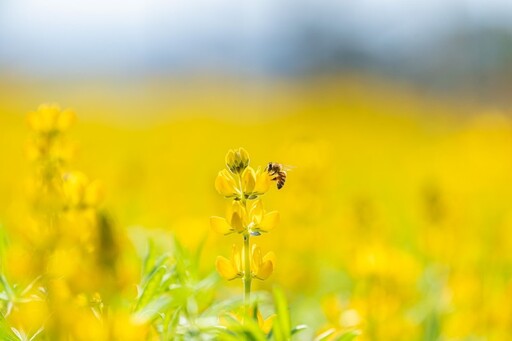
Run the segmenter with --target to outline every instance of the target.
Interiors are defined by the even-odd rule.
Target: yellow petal
[[[271,252],[266,253],[262,260],[264,262],[262,263],[269,261],[273,264],[273,268],[275,271],[276,265],[276,258],[274,252],[270,251]]]
[[[258,310],[257,315],[258,324],[261,330],[266,334],[270,333],[271,329],[272,331],[273,321],[276,316],[276,314],[274,314],[270,315],[267,319],[264,319],[260,311],[259,312]]]
[[[238,153],[238,154],[240,158],[242,163],[248,165],[250,162],[250,160],[248,152],[243,148],[239,148]]]
[[[37,112],[30,112],[27,116],[27,123],[31,129],[32,129],[35,131],[41,131],[42,126],[41,123],[40,117]]]
[[[224,169],[218,173],[218,175],[215,181],[215,187],[218,192],[222,195],[226,197],[231,197],[236,195],[236,188],[234,180],[227,170]]]
[[[238,201],[234,201],[228,210],[228,221],[231,226],[236,232],[240,233],[245,231],[247,226],[246,221],[246,213],[245,209],[242,204]]]
[[[69,205],[78,206],[84,203],[84,199],[86,187],[88,184],[88,180],[86,176],[82,173],[78,172],[70,172],[63,175],[63,190]]]
[[[259,199],[255,199],[257,200],[249,201],[248,204],[248,210],[250,218],[251,221],[258,225],[261,221],[263,217],[264,210],[262,201]]]
[[[218,256],[216,260],[216,268],[219,274],[224,278],[228,280],[232,280],[238,277],[238,273],[229,260],[224,257],[220,256]]]
[[[263,262],[259,268],[257,274],[256,272],[255,277],[261,280],[265,280],[266,279],[272,274],[273,270],[273,264],[270,260],[266,260],[268,261]]]
[[[32,143],[27,144],[25,148],[25,153],[27,158],[31,161],[38,159],[41,155],[40,147],[39,149],[38,146],[31,142]]]
[[[243,221],[243,217],[239,215],[241,214],[239,212],[235,212],[232,214],[231,221],[231,226],[236,232],[241,233],[245,231],[245,227]]]
[[[256,173],[256,182],[254,188],[254,192],[260,194],[266,193],[270,188],[271,184],[271,178],[268,172],[265,171],[260,168],[259,167]]]
[[[239,200],[234,200],[231,205],[228,206],[227,209],[226,217],[228,218],[228,222],[231,223],[231,220],[230,220],[232,216],[235,212],[242,216],[244,215],[245,209],[244,207]]]
[[[105,188],[102,182],[95,180],[88,185],[85,192],[84,201],[88,206],[97,206],[103,199],[105,195]]]
[[[247,152],[244,148],[240,148],[235,150],[229,150],[225,157],[226,167],[233,173],[241,173],[249,164],[249,156]]]
[[[233,230],[226,220],[226,219],[219,217],[213,216],[211,217],[210,218],[210,223],[211,227],[215,232],[220,234],[227,235],[234,232],[233,231]]]
[[[57,121],[60,111],[60,107],[56,104],[41,104],[38,109],[38,113],[40,116],[41,130],[47,132],[55,129]]]
[[[231,258],[231,262],[238,274],[239,272],[239,275],[242,271],[242,259],[243,247],[242,249],[242,253],[235,244],[233,244]]]
[[[273,211],[264,215],[264,216],[260,224],[259,223],[259,228],[263,231],[267,232],[271,230],[277,226],[279,222],[280,218],[280,215],[278,211]]]
[[[253,244],[252,249],[252,264],[251,262],[252,271],[255,273],[257,273],[261,264],[262,264],[262,256],[261,249],[255,244]]]
[[[234,168],[235,158],[235,154],[233,150],[229,150],[226,155],[225,158],[225,163],[227,168],[231,170]]]
[[[67,109],[63,111],[60,114],[56,123],[56,128],[61,131],[63,131],[67,129],[74,123],[75,119],[75,112],[69,109]]]
[[[261,251],[258,247],[254,247],[255,245],[253,247],[253,262],[252,266],[253,276],[254,277],[261,280],[265,280],[273,273],[275,261],[275,256],[273,252],[268,252],[262,259],[261,255]]]
[[[254,169],[251,168],[253,167],[246,167],[242,174],[242,188],[244,193],[247,194],[252,193],[254,189],[256,181],[256,175]]]

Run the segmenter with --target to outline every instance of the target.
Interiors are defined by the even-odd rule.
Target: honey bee
[[[265,169],[272,177],[272,180],[277,182],[277,190],[281,189],[284,185],[286,181],[287,175],[287,171],[291,169],[289,166],[285,166],[281,164],[273,162],[269,162]]]

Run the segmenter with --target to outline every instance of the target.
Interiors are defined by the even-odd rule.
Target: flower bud
[[[231,150],[227,153],[225,158],[226,166],[232,173],[241,173],[249,165],[250,161],[249,156],[246,150],[241,148],[235,150]]]

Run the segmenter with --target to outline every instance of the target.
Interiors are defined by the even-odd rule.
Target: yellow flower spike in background
[[[105,186],[103,182],[98,180],[94,180],[89,182],[86,188],[84,198],[84,202],[86,206],[91,207],[95,207],[99,205],[103,200],[105,196]]]
[[[95,207],[101,202],[105,194],[103,185],[99,180],[89,181],[86,175],[80,172],[66,172],[62,178],[62,186],[66,201],[68,206],[78,208]]]
[[[35,131],[43,133],[61,132],[69,128],[73,123],[75,119],[75,113],[70,109],[61,110],[58,104],[52,103],[54,104],[44,104],[40,105],[37,111],[29,113],[27,117],[27,121],[30,127]]]
[[[63,175],[63,191],[68,205],[76,207],[83,205],[87,186],[89,182],[88,178],[83,173],[79,172],[68,172]]]

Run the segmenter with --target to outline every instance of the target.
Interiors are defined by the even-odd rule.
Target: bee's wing
[[[296,168],[295,166],[287,165],[282,165],[283,170],[286,171],[290,171]]]

